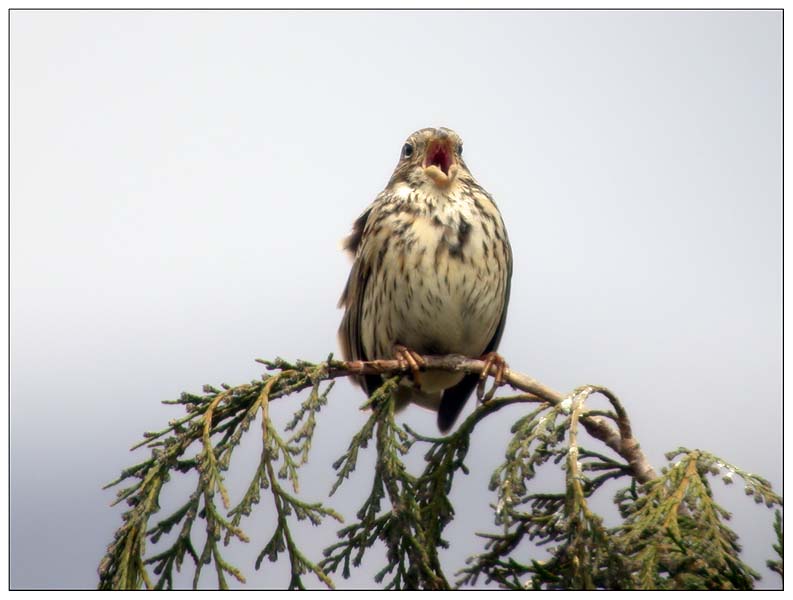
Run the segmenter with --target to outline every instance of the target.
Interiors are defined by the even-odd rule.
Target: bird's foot
[[[420,370],[426,366],[426,362],[420,354],[404,346],[398,344],[394,346],[394,355],[402,368],[410,368],[413,375],[414,382],[418,385],[419,383],[418,374]]]
[[[485,366],[481,373],[477,389],[477,396],[481,402],[486,402],[492,399],[498,387],[502,386],[505,381],[505,373],[508,367],[506,361],[497,352],[489,352],[480,358],[485,362]],[[486,393],[485,388],[486,380],[493,370],[494,383]]]

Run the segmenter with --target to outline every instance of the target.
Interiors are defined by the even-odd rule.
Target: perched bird
[[[396,397],[400,408],[411,402],[438,411],[438,427],[443,433],[452,426],[481,376],[476,374],[421,372],[422,354],[435,355],[455,353],[488,360],[488,370],[493,363],[504,370],[503,359],[495,353],[505,326],[512,269],[512,254],[503,220],[491,196],[475,181],[462,158],[463,143],[458,134],[447,128],[424,128],[410,135],[402,147],[400,159],[385,189],[353,224],[352,232],[343,243],[355,260],[339,304],[345,311],[338,335],[345,360],[370,360],[396,357],[412,366],[413,378],[404,380]],[[370,395],[383,383],[379,374],[359,377],[357,382]]]

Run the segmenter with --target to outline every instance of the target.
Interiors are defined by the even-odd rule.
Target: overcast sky
[[[641,444],[656,467],[677,446],[704,448],[781,486],[781,12],[82,12],[14,12],[11,17],[11,581],[13,588],[95,587],[97,564],[121,519],[101,485],[147,454],[127,452],[143,431],[160,428],[179,412],[158,402],[210,383],[243,383],[260,376],[254,358],[282,356],[318,361],[337,349],[338,300],[351,263],[338,247],[353,221],[387,182],[406,136],[425,125],[453,127],[465,140],[466,161],[478,181],[495,196],[509,231],[515,259],[509,318],[500,350],[512,367],[564,392],[586,383],[607,385],[625,402]],[[469,476],[457,478],[452,498],[459,517],[447,531],[453,547],[443,555],[450,575],[482,546],[473,531],[493,531],[485,483],[501,459],[519,407],[490,418],[472,440]],[[303,489],[308,500],[325,500],[333,479],[331,466],[365,419],[360,391],[340,381],[320,421]],[[772,513],[717,482],[717,499],[733,512],[749,563],[764,574],[760,586],[779,587],[781,581],[763,567],[772,554]],[[289,581],[283,565],[253,571],[253,560],[272,530],[272,506],[266,498],[248,525],[251,545],[228,550],[253,587],[284,587]],[[356,473],[329,503],[351,518],[369,490],[371,449]],[[233,490],[246,484],[259,457],[256,438],[238,450],[231,474]],[[300,532],[314,558],[335,539],[336,525]],[[371,587],[383,553],[376,552],[344,587]],[[412,407],[399,417],[421,432],[434,433],[434,414]],[[282,421],[297,405],[292,399],[273,408]],[[557,471],[536,485],[560,486]],[[190,485],[177,480],[171,503]],[[207,570],[201,585],[215,586],[213,571]]]

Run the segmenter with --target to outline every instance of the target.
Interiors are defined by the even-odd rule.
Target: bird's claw
[[[394,345],[394,355],[402,368],[410,368],[413,375],[414,382],[418,383],[418,374],[420,370],[426,366],[426,362],[422,356],[416,352],[402,345]]]
[[[502,386],[505,381],[505,374],[508,366],[504,359],[497,352],[490,352],[481,357],[485,364],[480,376],[477,388],[477,397],[482,403],[487,402],[493,398],[498,387]],[[486,393],[485,386],[488,375],[490,375],[492,369],[496,369],[493,374],[494,380],[493,384]]]

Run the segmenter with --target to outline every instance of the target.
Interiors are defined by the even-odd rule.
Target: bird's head
[[[415,186],[430,183],[442,189],[449,187],[462,172],[467,172],[467,168],[462,160],[462,141],[459,135],[450,129],[441,127],[439,128],[427,128],[416,131],[408,137],[402,148],[399,162],[392,178],[392,182],[402,180]]]

